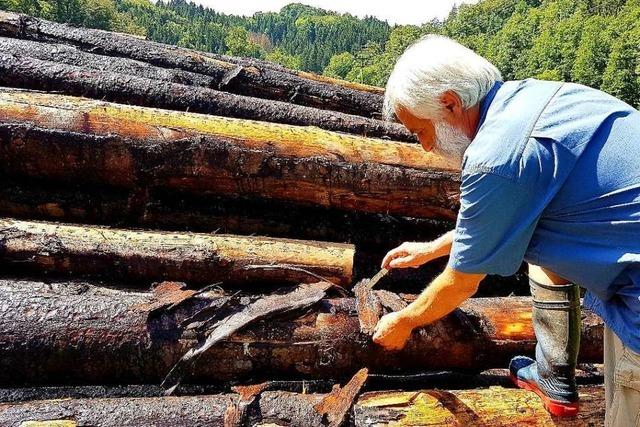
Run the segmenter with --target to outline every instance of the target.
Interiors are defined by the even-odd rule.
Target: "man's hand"
[[[389,269],[394,268],[404,268],[411,267],[416,268],[435,259],[449,254],[454,236],[455,230],[451,230],[432,242],[406,242],[388,252],[384,258],[381,267]]]
[[[381,267],[389,269],[390,268],[407,268],[409,267],[416,268],[424,264],[432,259],[431,255],[433,251],[430,242],[406,242],[388,252],[384,258]]]
[[[378,321],[373,337],[373,341],[388,350],[399,350],[404,347],[412,332],[413,328],[403,315],[402,311],[390,313],[384,316]]]

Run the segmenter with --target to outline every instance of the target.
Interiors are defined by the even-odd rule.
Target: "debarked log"
[[[580,412],[575,418],[559,418],[551,416],[544,408],[540,399],[531,392],[519,389],[496,387],[466,390],[433,390],[385,392],[371,392],[361,395],[353,410],[354,414],[352,421],[355,426],[467,426],[471,427],[502,426],[595,426],[603,424],[605,411],[604,386],[588,386],[579,388],[580,402]]]
[[[335,243],[243,236],[116,229],[93,226],[81,226],[0,218],[0,265],[34,273],[48,272],[115,279],[146,283],[164,280],[182,281],[196,285],[205,285],[217,282],[230,283],[263,282],[284,283],[316,282],[323,279],[345,286],[351,285],[354,251],[353,245]]]
[[[411,142],[416,142],[414,137],[402,125],[364,117],[277,101],[232,94],[204,87],[197,87],[112,71],[108,67],[100,68],[100,61],[96,61],[94,67],[87,68],[28,57],[30,51],[28,46],[18,46],[14,50],[24,52],[5,54],[5,45],[17,42],[44,45],[45,49],[56,50],[47,44],[5,38],[0,40],[0,85],[61,93],[135,105],[193,112],[303,126],[316,126],[323,129],[366,136]],[[91,58],[85,61],[91,63]]]
[[[310,79],[301,74],[283,72],[272,66],[262,67],[258,64],[244,65],[240,63],[235,64],[216,59],[210,55],[185,48],[158,43],[122,34],[93,29],[81,28],[8,12],[0,11],[0,35],[42,41],[70,44],[77,46],[81,49],[104,55],[130,58],[166,68],[174,68],[206,75],[213,78],[217,89],[255,97],[286,101],[298,104],[370,117],[380,117],[383,99],[380,94],[362,90],[337,82],[326,83],[318,79]]]
[[[0,158],[5,174],[118,186],[126,188],[155,187],[187,191],[196,194],[208,193],[292,201],[341,209],[431,218],[455,218],[458,205],[459,175],[446,160],[425,152],[416,144],[393,142],[331,132],[311,127],[301,127],[123,105],[66,96],[8,89],[0,91]]]
[[[204,353],[185,378],[185,382],[259,381],[265,379],[346,378],[362,367],[368,367],[370,373],[405,373],[447,369],[482,370],[491,367],[505,367],[513,355],[534,353],[535,339],[531,324],[530,299],[518,297],[470,299],[461,309],[433,324],[415,331],[403,351],[389,353],[373,343],[370,336],[360,333],[354,298],[332,298],[323,300],[307,312],[257,322],[225,339]],[[0,283],[0,385],[57,384],[160,383],[179,358],[204,337],[194,330],[183,330],[181,325],[221,296],[201,293],[185,298],[173,309],[158,307],[155,293],[133,292],[93,286],[83,282],[45,283],[4,278]],[[599,362],[602,358],[602,320],[584,310],[580,360],[584,362]]]
[[[553,418],[542,406],[541,401],[530,392],[518,389],[497,387],[469,390],[426,390],[406,392],[369,392],[361,395],[353,407],[351,425],[364,427],[393,425],[434,426],[465,425],[470,427],[514,425],[541,426],[545,425],[564,426],[589,426],[602,425],[604,418],[604,388],[600,386],[579,387],[581,406],[577,417],[566,419]],[[87,425],[103,427],[151,425],[162,426],[186,426],[201,425],[224,426],[224,413],[228,407],[237,403],[241,396],[229,393],[216,395],[169,397],[77,399],[38,401],[0,405],[0,424],[10,426],[18,426],[29,421],[68,420],[69,427]],[[250,425],[262,424],[300,426],[307,427],[325,425],[313,407],[324,398],[322,394],[305,394],[282,391],[264,391],[247,410],[245,421]]]

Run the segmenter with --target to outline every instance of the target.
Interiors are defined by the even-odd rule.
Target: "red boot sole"
[[[511,374],[510,377],[513,383],[518,387],[536,393],[541,399],[546,410],[554,416],[563,417],[573,417],[577,415],[579,411],[579,402],[571,403],[560,402],[550,398],[543,393],[541,389],[539,389],[535,383],[530,383],[526,381],[518,379],[518,378]]]

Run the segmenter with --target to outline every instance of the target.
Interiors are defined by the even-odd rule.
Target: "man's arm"
[[[438,258],[449,255],[456,230],[451,230],[433,241],[427,242],[406,242],[388,252],[381,263],[381,268],[406,268],[411,267],[416,268],[426,263]]]
[[[473,274],[458,272],[448,266],[419,296],[416,300],[400,311],[388,314],[382,317],[378,323],[373,338],[374,342],[389,350],[397,350],[403,348],[413,329],[429,324],[447,315],[477,291],[479,283],[486,276],[482,274]]]

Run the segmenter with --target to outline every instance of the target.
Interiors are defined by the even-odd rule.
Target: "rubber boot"
[[[579,348],[581,320],[579,287],[574,284],[552,286],[540,284],[529,278],[533,303],[532,320],[535,334],[538,341],[536,348],[536,360],[523,356],[518,356],[512,359],[510,365],[511,379],[518,387],[533,391],[541,398],[545,407],[554,416],[575,416],[579,409],[578,395],[575,380],[575,370]]]

